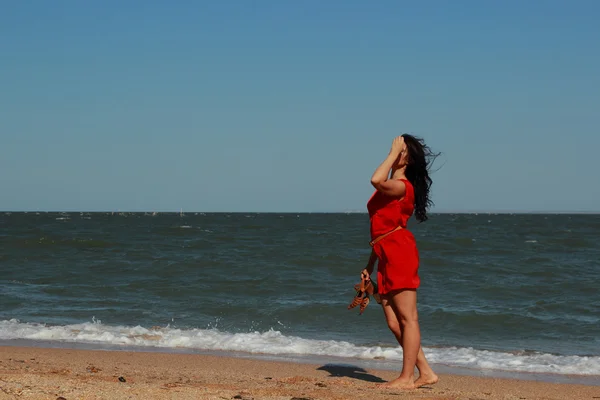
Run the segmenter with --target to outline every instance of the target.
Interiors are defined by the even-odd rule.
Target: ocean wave
[[[18,238],[12,239],[10,244],[14,247],[31,249],[31,251],[55,247],[72,248],[82,249],[91,248],[95,249],[110,248],[116,245],[115,243],[99,239],[83,238],[68,238],[52,236],[40,236],[42,237]]]
[[[179,329],[170,327],[114,326],[106,325],[94,319],[88,323],[54,326],[32,323],[22,323],[15,319],[0,321],[0,340],[24,339],[38,341],[54,341],[70,343],[78,343],[182,349],[237,351],[256,354],[318,356],[330,356],[370,360],[379,359],[395,361],[402,361],[402,350],[398,347],[368,346],[333,340],[317,340],[285,335],[274,329],[262,332],[234,333],[225,332],[214,329]],[[600,375],[600,356],[565,356],[533,352],[501,352],[455,347],[433,347],[423,349],[430,362],[464,368],[575,375]]]

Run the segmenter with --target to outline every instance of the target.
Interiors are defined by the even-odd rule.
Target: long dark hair
[[[433,153],[423,140],[408,134],[402,134],[408,153],[408,163],[404,174],[414,187],[415,199],[415,217],[419,222],[423,222],[428,219],[427,212],[428,208],[434,204],[430,197],[430,189],[432,184],[432,180],[429,175],[431,165],[435,159],[439,154]]]

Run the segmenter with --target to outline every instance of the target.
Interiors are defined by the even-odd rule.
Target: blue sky
[[[115,210],[258,211],[330,211],[363,210],[372,190],[369,177],[386,155],[394,136],[406,131],[423,137],[436,150],[442,152],[434,178],[433,197],[438,211],[600,211],[600,47],[600,1],[421,1],[230,1],[106,1],[4,2],[0,14],[0,210]]]

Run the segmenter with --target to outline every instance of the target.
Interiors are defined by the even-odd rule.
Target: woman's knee
[[[418,323],[418,313],[416,309],[409,309],[407,310],[400,310],[398,318],[401,326],[402,327],[412,324]]]
[[[398,321],[392,320],[393,321],[388,320],[387,323],[388,327],[392,333],[393,333],[397,336],[401,335],[401,329],[400,325]]]

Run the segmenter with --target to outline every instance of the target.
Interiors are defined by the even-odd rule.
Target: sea
[[[145,351],[225,354],[243,357],[344,364],[383,369],[401,369],[402,350],[386,325],[381,307],[373,300],[361,316],[357,308],[348,310],[359,275],[370,255],[368,214],[362,213],[136,213],[108,212],[100,213],[4,212],[0,214],[0,345],[9,345]],[[471,374],[557,380],[600,384],[600,215],[536,214],[431,214],[427,223],[408,222],[419,246],[421,286],[418,292],[418,307],[424,352],[436,370]]]

